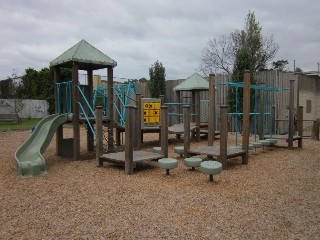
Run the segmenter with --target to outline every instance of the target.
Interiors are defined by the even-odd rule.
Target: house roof
[[[209,82],[204,78],[197,73],[195,73],[189,77],[184,81],[180,83],[180,84],[173,88],[174,91],[184,91],[203,90],[209,90]]]
[[[112,59],[90,44],[86,40],[82,40],[56,58],[50,63],[50,67],[56,66],[65,67],[71,68],[73,63],[73,62],[77,62],[80,70],[95,70],[105,68],[109,66],[113,67],[117,66],[117,62]]]
[[[309,76],[315,76],[320,77],[320,72],[318,71],[312,71],[308,72],[302,72],[302,74]]]

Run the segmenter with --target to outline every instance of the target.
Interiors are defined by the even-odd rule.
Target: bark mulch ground
[[[279,147],[263,152],[259,149],[256,154],[250,154],[248,165],[242,165],[240,158],[229,160],[227,170],[215,176],[213,182],[208,182],[208,177],[197,170],[193,171],[183,166],[183,159],[173,152],[173,146],[184,144],[170,137],[170,156],[178,159],[179,167],[170,171],[170,176],[166,176],[164,170],[158,168],[156,162],[149,161],[138,164],[132,176],[125,175],[123,167],[105,163],[103,167],[97,168],[94,160],[85,153],[86,142],[82,142],[82,152],[85,156],[83,160],[76,161],[55,155],[55,138],[51,143],[44,155],[46,159],[48,174],[44,176],[23,179],[18,176],[14,162],[14,153],[30,134],[31,130],[0,132],[0,239],[320,239],[320,141],[304,140],[302,149],[289,150]],[[158,145],[155,135],[150,134],[148,143],[143,145],[146,150]],[[192,142],[192,146],[207,144],[205,140],[199,143]],[[285,147],[285,141],[278,144]]]

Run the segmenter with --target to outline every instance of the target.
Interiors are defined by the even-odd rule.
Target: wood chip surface
[[[107,163],[101,168],[96,167],[95,160],[86,151],[85,133],[82,132],[81,152],[84,159],[77,161],[55,155],[55,137],[44,154],[48,170],[48,175],[24,179],[18,176],[14,161],[14,153],[32,132],[28,130],[0,132],[0,239],[320,239],[320,142],[305,139],[301,150],[294,143],[295,150],[287,150],[285,141],[278,140],[278,147],[268,150],[257,149],[256,155],[251,150],[248,165],[242,165],[240,158],[228,160],[227,170],[215,176],[213,182],[208,182],[208,177],[197,170],[192,171],[183,165],[183,158],[173,152],[175,146],[183,146],[182,140],[176,140],[174,135],[170,135],[169,144],[169,157],[177,158],[179,163],[178,168],[171,170],[169,176],[165,176],[165,170],[158,168],[155,160],[138,163],[133,176],[126,175],[123,167]],[[151,152],[153,146],[159,146],[158,134],[145,134],[143,149]],[[206,139],[198,143],[192,142],[191,146],[207,145]],[[234,135],[229,134],[228,144],[234,143]],[[71,134],[70,129],[66,129],[66,135]],[[218,139],[214,145],[220,145]]]

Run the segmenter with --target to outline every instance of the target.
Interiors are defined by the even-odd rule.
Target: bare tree
[[[245,22],[245,26],[243,30],[235,30],[228,35],[222,35],[219,37],[210,39],[206,47],[203,49],[200,69],[205,75],[216,72],[221,72],[232,73],[232,70],[237,53],[241,48],[245,46],[249,48],[255,71],[265,68],[267,64],[274,58],[279,48],[278,44],[274,40],[273,35],[269,36],[262,36],[262,28],[256,19],[254,12],[249,11]]]
[[[233,43],[231,39],[231,35],[229,36],[222,35],[217,38],[210,39],[207,45],[202,52],[202,60],[200,70],[206,75],[222,70],[224,72],[231,73],[233,64],[235,57],[233,50]]]

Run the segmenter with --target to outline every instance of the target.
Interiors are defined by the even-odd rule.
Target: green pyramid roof
[[[202,90],[209,90],[209,82],[204,78],[197,73],[195,73],[189,77],[184,81],[180,83],[180,84],[173,88],[174,91],[183,91]]]
[[[72,47],[59,56],[50,63],[50,67],[56,66],[65,67],[71,68],[73,62],[77,62],[80,70],[90,70],[88,69],[95,70],[105,68],[109,66],[116,66],[117,62],[112,59],[90,44],[84,40],[82,40],[76,44]]]

